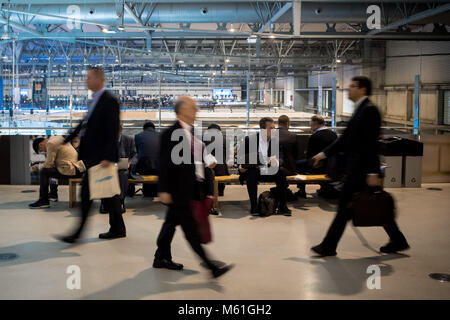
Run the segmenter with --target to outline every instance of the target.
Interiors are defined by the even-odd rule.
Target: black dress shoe
[[[306,192],[298,191],[295,193],[295,196],[306,199],[307,197],[307,196]]]
[[[108,212],[103,204],[100,205],[99,213],[103,214],[107,214]]]
[[[254,216],[259,216],[260,214],[257,207],[255,206],[256,207],[251,207],[250,212],[251,215]]]
[[[380,248],[380,252],[387,253],[397,253],[395,252],[406,250],[410,248],[409,244],[406,241],[402,242],[394,242],[390,241],[389,243],[384,246],[383,246]]]
[[[114,233],[109,231],[109,232],[99,234],[99,238],[102,239],[113,239],[126,237],[126,234],[124,233]]]
[[[154,259],[153,266],[153,268],[165,268],[171,270],[181,270],[183,269],[183,265],[178,263],[173,262],[172,260],[162,259]]]
[[[321,244],[320,244],[311,248],[312,251],[318,254],[318,255],[323,257],[328,256],[334,256],[337,254],[335,250],[330,250],[326,248]]]
[[[66,243],[70,243],[70,244],[74,243],[78,241],[78,237],[73,235],[67,236],[58,235],[54,237],[56,238],[56,239]]]
[[[234,266],[233,264],[218,268],[212,270],[212,274],[213,278],[217,278],[223,275],[227,272],[231,270]]]
[[[286,206],[279,208],[277,212],[277,214],[283,214],[285,216],[292,216],[292,211]]]

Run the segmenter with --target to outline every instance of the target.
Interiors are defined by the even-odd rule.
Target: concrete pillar
[[[14,136],[9,136],[10,142],[10,183],[13,185],[27,185],[31,184],[30,169],[29,165],[30,161],[30,137],[22,135],[18,135]]]

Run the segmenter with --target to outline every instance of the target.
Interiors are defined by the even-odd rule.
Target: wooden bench
[[[287,176],[286,179],[289,184],[305,183],[308,184],[318,184],[332,181],[328,176],[324,174],[318,175],[303,175]],[[234,175],[220,176],[215,176],[214,191],[214,208],[218,208],[219,203],[218,198],[218,183],[231,184],[240,184],[239,175],[235,174]]]
[[[286,178],[288,183],[291,184],[303,183],[310,184],[318,184],[332,181],[329,177],[324,174],[318,175],[301,175],[289,176]],[[217,209],[219,205],[219,201],[218,188],[219,183],[230,184],[240,184],[239,175],[235,174],[234,175],[220,176],[215,176],[214,189],[214,208]],[[82,182],[80,177],[75,179],[69,179],[69,207],[73,208],[76,202],[76,185]],[[158,182],[158,176],[151,175],[147,176],[142,176],[143,180],[129,179],[129,183],[138,184],[140,183],[155,184]]]
[[[80,178],[76,178],[72,179],[69,179],[69,207],[72,208],[74,207],[77,200],[76,185],[81,183],[82,179]],[[152,175],[148,175],[146,176],[142,176],[143,180],[132,179],[128,179],[128,182],[134,184],[145,183],[152,184],[156,184],[158,181],[158,176]]]

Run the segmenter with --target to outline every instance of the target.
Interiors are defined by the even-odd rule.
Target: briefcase
[[[384,226],[391,224],[395,218],[395,203],[393,197],[387,192],[379,188],[376,189],[366,190],[356,194],[350,204],[350,208],[352,212],[352,221],[354,226],[361,227]]]
[[[211,227],[209,221],[209,215],[212,209],[213,205],[213,199],[208,197],[200,201],[196,200],[192,200],[192,210],[194,218],[197,223],[197,229],[200,235],[200,239],[202,244],[206,244],[212,241],[212,236]]]

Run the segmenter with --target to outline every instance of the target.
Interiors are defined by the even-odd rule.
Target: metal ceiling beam
[[[7,22],[9,21],[7,19],[1,18],[0,19],[0,23],[8,24],[9,23],[10,26],[28,33],[32,34],[36,36],[41,36],[42,34],[42,33],[36,30],[32,29],[28,27],[12,21]]]
[[[61,19],[67,21],[74,21],[74,18],[60,15],[55,15],[46,13],[38,12],[33,12],[14,9],[6,8],[1,8],[1,11],[3,11],[12,13],[43,17],[50,18]],[[96,25],[104,27],[111,27],[111,25],[109,24],[105,24],[101,22],[98,22],[90,20],[80,19],[76,19],[76,21],[82,23],[87,24]]]
[[[397,21],[379,29],[374,30],[369,32],[368,35],[373,35],[381,33],[410,23],[442,13],[450,10],[450,3],[448,3],[441,6],[421,12],[417,14],[415,14],[407,18]]]
[[[264,32],[270,25],[270,24],[275,22],[283,15],[289,10],[292,8],[292,2],[288,2],[263,25],[258,31],[259,32]]]
[[[128,14],[130,14],[135,22],[141,26],[141,27],[145,27],[145,25],[142,20],[138,17],[130,6],[126,3],[124,3],[124,8]],[[145,33],[149,36],[151,36],[149,31],[148,30],[144,30]]]
[[[366,3],[375,4],[383,2],[384,3],[426,3],[431,1],[429,0],[360,0],[302,0],[302,2],[309,3],[307,2],[318,3],[327,3],[331,2],[338,3]],[[286,2],[286,0],[227,0],[226,3],[237,3],[260,2]],[[60,4],[62,0],[32,0],[33,4]],[[113,4],[117,3],[117,0],[89,0],[89,4],[102,4],[104,3]],[[223,3],[225,0],[192,0],[193,3],[203,3],[207,4],[212,3]],[[185,0],[157,0],[158,3],[185,3],[190,2]],[[29,4],[31,0],[10,0],[10,4]],[[69,4],[85,4],[88,2],[85,0],[71,0]],[[144,3],[157,2],[151,0],[133,0],[134,3]],[[8,0],[0,0],[0,4],[8,4]]]

